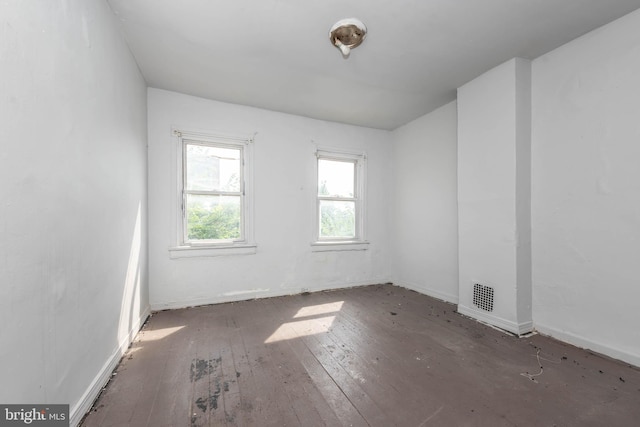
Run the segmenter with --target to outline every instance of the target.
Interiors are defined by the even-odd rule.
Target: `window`
[[[179,167],[177,208],[177,246],[172,249],[172,257],[219,255],[225,253],[255,253],[255,247],[251,242],[251,234],[250,171],[251,139],[219,137],[201,134],[192,134],[174,131],[179,140]]]
[[[318,150],[316,154],[317,160],[317,181],[315,235],[315,242],[316,250],[341,250],[366,249],[364,235],[364,170],[365,156],[361,154],[352,154]]]

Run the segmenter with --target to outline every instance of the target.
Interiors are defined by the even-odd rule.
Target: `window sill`
[[[363,251],[368,250],[369,242],[365,241],[346,241],[342,242],[338,241],[330,241],[326,242],[320,241],[311,243],[311,248],[312,252],[342,251]]]
[[[247,244],[245,245],[223,246],[181,246],[169,248],[170,259],[173,259],[199,257],[211,257],[231,255],[244,255],[255,254],[258,246]]]

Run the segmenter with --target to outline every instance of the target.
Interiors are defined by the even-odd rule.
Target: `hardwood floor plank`
[[[376,405],[382,413],[393,413],[393,409],[396,405],[409,406],[412,410],[402,415],[402,420],[386,420],[382,421],[371,419],[372,423],[392,425],[396,422],[411,423],[417,421],[420,412],[428,411],[428,406],[416,399],[407,397],[407,391],[412,389],[410,380],[394,386],[398,377],[390,370],[380,369],[385,363],[379,363],[380,357],[375,356],[374,351],[380,346],[370,346],[367,342],[359,340],[363,335],[358,327],[350,324],[348,333],[336,333],[337,329],[342,331],[338,324],[344,325],[343,313],[340,314],[326,333],[310,336],[306,341],[314,339],[316,343],[307,344],[314,354],[323,356],[330,355],[333,360],[323,359],[327,363],[332,364],[337,363]],[[335,295],[331,293],[332,299],[320,305],[329,305],[335,299]],[[375,360],[375,365],[370,363],[368,359]]]
[[[325,426],[394,426],[463,425],[518,426],[559,425],[568,426],[633,425],[640,417],[640,370],[540,335],[520,339],[457,314],[453,305],[388,284],[367,287],[159,312],[153,315],[115,371],[115,376],[81,425],[86,426]]]
[[[283,387],[286,373],[282,371],[275,355],[276,350],[264,342],[269,335],[274,331],[278,321],[274,319],[275,315],[270,304],[265,300],[259,300],[248,307],[242,306],[239,315],[246,319],[250,318],[258,320],[240,328],[241,335],[246,354],[250,378],[252,382],[251,387],[244,390],[250,390],[251,406],[251,418],[256,424],[263,423],[278,425],[299,425],[300,421],[295,410],[292,396],[287,388]],[[239,371],[242,379],[244,371]],[[247,397],[245,392],[243,399]]]
[[[309,351],[308,345],[302,339],[316,328],[324,329],[326,322],[319,318],[314,318],[320,323],[308,322],[308,315],[297,321],[295,316],[290,319],[281,316],[281,324],[278,328],[278,332],[270,337],[279,343],[285,343],[295,357],[296,363],[289,367],[292,376],[287,383],[302,386],[294,391],[299,397],[296,403],[302,408],[314,409],[312,414],[299,412],[299,417],[309,422],[313,425],[359,425],[366,422],[336,382],[329,374],[327,370],[318,359],[316,355]],[[290,313],[299,312],[302,307],[298,304],[289,305],[286,299],[271,299],[274,309],[281,313],[286,312]]]
[[[321,395],[324,401],[339,421],[339,424],[328,424],[326,425],[361,426],[368,426],[369,424],[362,415],[347,397],[343,391],[333,379],[330,373],[326,371],[322,364],[302,341],[294,340],[290,344],[312,382]],[[314,404],[319,405],[319,403],[314,401]]]

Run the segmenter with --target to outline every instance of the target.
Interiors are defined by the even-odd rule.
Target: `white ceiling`
[[[107,0],[120,21],[125,36],[149,86],[217,100],[327,120],[384,129],[394,129],[455,99],[455,89],[495,66],[516,56],[532,59],[640,7],[639,0],[235,0]],[[346,61],[328,39],[328,31],[337,20],[351,17],[360,18],[370,30],[364,43]]]

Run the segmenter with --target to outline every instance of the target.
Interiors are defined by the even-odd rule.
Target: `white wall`
[[[392,185],[392,167],[390,132],[320,121],[258,109],[212,101],[156,89],[148,89],[149,156],[149,208],[150,299],[153,308],[176,307],[275,295],[298,293],[303,289],[316,290],[354,285],[379,283],[390,280],[389,204]],[[175,161],[175,142],[171,132],[172,126],[228,134],[248,135],[258,132],[254,143],[255,223],[257,254],[179,259],[170,259],[168,248],[173,245],[172,227],[173,193],[176,187],[176,178],[172,172]],[[369,250],[341,252],[311,252],[315,186],[314,164],[315,159],[313,142],[318,145],[363,151],[367,153],[367,239],[371,242]]]
[[[529,62],[519,59],[513,59],[489,71],[458,89],[458,209],[459,231],[459,311],[518,334],[530,331],[532,327],[531,310],[531,287],[528,202],[529,196],[530,75]],[[476,283],[494,288],[494,303],[492,312],[480,310],[473,305],[473,287]]]
[[[456,102],[452,102],[395,130],[393,136],[394,163],[395,173],[393,212],[393,237],[394,283],[454,303],[458,303],[457,188],[457,118]]]
[[[533,66],[532,215],[533,239],[534,319],[537,330],[576,344],[640,365],[640,68],[640,11],[636,11],[535,60]]]
[[[520,326],[519,334],[529,332],[533,329],[532,296],[532,260],[531,237],[531,100],[532,66],[531,61],[520,58],[515,58],[516,88],[515,110],[516,129],[515,141],[516,149],[515,155],[516,171],[516,208],[515,212],[516,220],[516,302],[517,322]]]
[[[0,152],[0,338],[0,403],[69,403],[75,423],[81,417],[119,358],[121,345],[128,345],[129,331],[135,331],[148,306],[146,254],[146,86],[118,30],[112,13],[104,1],[25,1],[10,0],[0,2],[0,114],[3,130]]]

